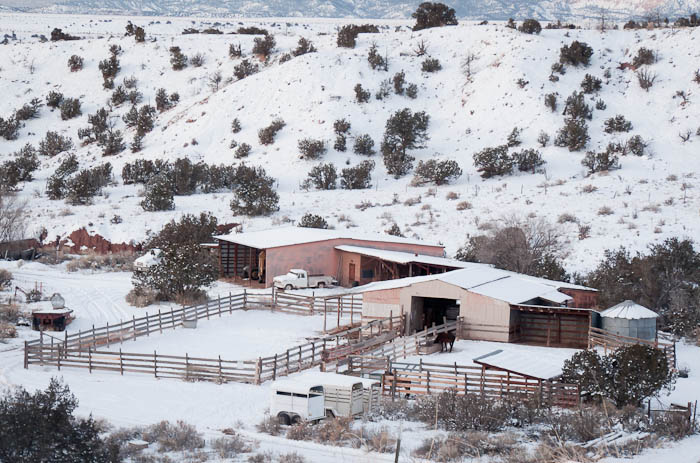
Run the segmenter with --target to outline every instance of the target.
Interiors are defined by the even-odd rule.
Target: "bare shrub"
[[[653,85],[657,77],[657,75],[651,72],[646,69],[641,69],[639,72],[638,70],[636,74],[640,87],[648,92]]]
[[[0,290],[5,289],[3,288],[8,288],[11,286],[12,278],[13,278],[12,273],[7,270],[3,269],[0,269]]]
[[[268,434],[273,436],[277,436],[281,433],[281,428],[280,423],[277,417],[273,417],[268,414],[266,414],[262,421],[256,425],[257,432]]]
[[[460,197],[459,193],[452,191],[451,191],[447,193],[446,198],[448,200],[455,200],[459,198]]]
[[[185,422],[178,420],[174,425],[167,421],[163,421],[145,428],[142,435],[143,439],[150,443],[157,443],[161,452],[180,451],[192,451],[204,447],[205,441],[195,427]]]
[[[599,189],[595,186],[591,184],[589,184],[582,187],[581,190],[584,193],[592,193],[598,190]]]
[[[561,224],[566,223],[577,223],[578,219],[572,214],[568,213],[564,213],[560,215],[559,216],[557,222]]]
[[[288,429],[286,435],[287,438],[293,440],[311,440],[313,437],[313,425],[308,421],[302,421],[296,424],[295,424]]]
[[[128,304],[132,306],[141,308],[146,307],[156,302],[157,298],[157,294],[155,291],[145,288],[134,288],[126,295],[125,299]]]
[[[72,260],[66,265],[66,269],[70,272],[74,272],[80,270],[95,270],[118,271],[132,271],[132,266],[135,258],[133,254],[129,253],[115,253],[106,255],[91,254]]]
[[[368,451],[383,453],[394,452],[396,445],[396,438],[391,434],[387,428],[383,427],[379,429],[372,429],[368,430],[363,427],[360,431],[360,441],[363,447]]]
[[[456,209],[459,211],[467,210],[472,208],[473,207],[471,203],[467,201],[461,201],[456,205]]]
[[[233,433],[230,433],[225,437],[218,438],[211,441],[211,446],[220,458],[232,458],[242,453],[247,453],[251,452],[251,448],[240,435],[234,431]]]
[[[4,322],[0,322],[0,340],[12,338],[15,338],[17,335],[15,326],[9,323]]]
[[[284,454],[280,454],[277,458],[277,463],[305,463],[308,461],[303,456],[295,452],[291,452]]]
[[[598,215],[603,216],[612,215],[614,212],[610,207],[606,206],[602,206],[598,211]]]

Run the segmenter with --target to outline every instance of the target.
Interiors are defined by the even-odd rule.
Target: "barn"
[[[378,281],[423,275],[433,275],[464,267],[469,264],[444,257],[444,247],[414,239],[385,235],[358,233],[351,230],[332,230],[296,227],[281,227],[273,229],[215,236],[219,249],[219,268],[221,276],[249,283],[253,280],[259,280],[261,284],[268,287],[272,285],[272,277],[286,273],[293,268],[305,269],[311,274],[322,274],[335,277],[342,286],[350,287]]]
[[[465,268],[439,274],[372,283],[352,290],[363,295],[363,318],[370,319],[405,313],[406,319],[406,332],[411,333],[433,324],[440,324],[445,320],[460,320],[458,336],[463,339],[527,343],[551,346],[586,347],[589,327],[592,319],[596,313],[593,309],[597,300],[597,291],[587,287],[538,278],[502,270],[483,264],[469,263]]]

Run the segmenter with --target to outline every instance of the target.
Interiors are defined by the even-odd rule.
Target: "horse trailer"
[[[297,378],[273,382],[273,390],[271,410],[271,415],[277,416],[281,424],[294,423],[303,420],[313,421],[326,417],[355,417],[366,413],[375,407],[379,401],[379,382],[375,380],[364,379],[340,374],[315,372],[302,375]],[[322,396],[322,413],[317,409],[318,393]]]
[[[286,425],[298,423],[303,420],[308,421],[314,421],[319,420],[325,417],[324,398],[324,388],[318,381],[308,380],[294,380],[288,379],[273,382],[270,415],[277,417],[280,423]]]

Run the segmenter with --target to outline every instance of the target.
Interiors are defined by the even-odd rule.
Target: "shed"
[[[539,381],[553,380],[561,376],[564,363],[570,356],[570,353],[560,349],[550,350],[546,353],[540,352],[537,353],[537,358],[533,359],[532,353],[525,351],[505,351],[500,349],[473,359],[473,362],[481,366],[486,370],[492,370],[503,371]]]
[[[585,304],[596,301],[596,289],[524,275],[498,269],[485,264],[471,263],[465,268],[439,274],[372,283],[352,290],[363,295],[363,319],[376,319],[404,313],[407,320],[406,329],[407,333],[415,332],[433,324],[440,324],[445,320],[460,319],[458,337],[465,339],[527,343],[551,346],[586,347],[589,328],[593,310],[576,305],[581,301]]]
[[[656,327],[658,315],[657,313],[631,300],[626,300],[600,313],[601,319],[601,327],[603,329],[622,336],[637,338],[652,341],[656,340]]]

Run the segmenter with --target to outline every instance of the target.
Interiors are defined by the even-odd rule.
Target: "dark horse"
[[[449,343],[449,352],[451,352],[456,338],[455,334],[448,332],[444,332],[438,334],[433,344],[441,344],[441,351],[439,352],[447,351],[447,346]]]

